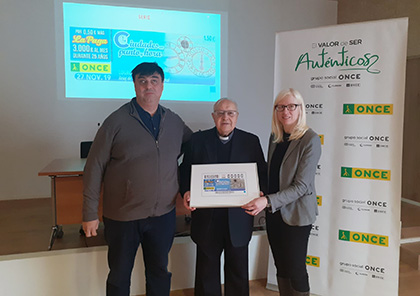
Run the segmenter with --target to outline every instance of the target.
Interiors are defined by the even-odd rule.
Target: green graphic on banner
[[[393,113],[393,104],[343,104],[343,114],[365,115],[392,115]]]
[[[73,63],[72,61],[71,66],[71,71],[75,71],[79,72],[80,70],[80,63]]]
[[[346,241],[355,243],[359,243],[379,246],[386,247],[390,246],[389,245],[389,237],[384,235],[369,233],[351,231],[343,230],[339,229],[339,235],[338,239],[342,241]]]
[[[343,46],[336,54],[335,56],[324,48],[322,48],[321,52],[314,54],[311,56],[309,52],[304,53],[300,55],[297,62],[295,67],[295,71],[298,71],[299,67],[301,66],[307,70],[320,69],[325,69],[340,68],[339,71],[347,71],[351,70],[356,71],[365,71],[371,74],[378,74],[382,72],[379,69],[371,68],[376,64],[380,58],[379,55],[370,53],[368,52],[362,55],[358,55],[358,56],[350,54],[350,50]]]
[[[341,167],[341,177],[346,178],[368,179],[390,181],[391,177],[391,171],[389,170],[363,168]]]
[[[354,104],[344,104],[343,107],[343,114],[354,114]]]
[[[339,240],[348,241],[350,241],[350,231],[343,230],[339,230]]]
[[[352,168],[348,167],[341,167],[341,177],[350,178],[352,178]]]

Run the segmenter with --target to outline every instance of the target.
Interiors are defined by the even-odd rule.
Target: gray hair
[[[238,107],[236,102],[230,99],[225,97],[226,98],[222,98],[215,102],[213,107],[213,111],[216,111],[220,104],[226,101],[233,103],[235,105],[236,111],[238,111]]]

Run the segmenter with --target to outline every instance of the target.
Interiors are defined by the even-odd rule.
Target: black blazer
[[[190,189],[191,164],[213,164],[217,163],[217,141],[219,141],[215,127],[211,129],[194,133],[187,144],[184,156],[183,162],[180,169],[181,175],[180,189],[182,196]],[[232,142],[230,159],[230,163],[244,163],[253,162],[257,163],[259,179],[260,190],[266,193],[267,187],[267,165],[262,150],[259,139],[256,135],[243,131],[239,129],[235,129],[231,140]],[[244,246],[248,244],[252,235],[253,217],[240,208],[228,208],[228,219],[231,241],[234,247]],[[200,208],[192,212],[191,237],[194,242],[198,244],[205,244],[207,240],[213,239],[207,235],[211,225],[214,208]]]

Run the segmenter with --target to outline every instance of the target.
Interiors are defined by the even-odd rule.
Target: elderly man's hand
[[[192,211],[196,210],[196,208],[194,207],[190,207],[190,191],[188,191],[184,194],[183,201],[184,207],[189,210]]]

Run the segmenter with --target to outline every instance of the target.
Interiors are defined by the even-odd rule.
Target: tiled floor
[[[50,237],[52,221],[51,216],[51,204],[50,199],[30,199],[28,200],[0,201],[0,235],[2,239],[0,246],[0,255],[17,254],[30,252],[47,251]],[[55,241],[53,248],[56,250],[61,249],[78,248],[90,246],[104,245],[103,232],[103,227],[100,228],[100,235],[94,239],[85,239],[85,237],[79,235],[80,225],[68,225],[64,227],[64,237]],[[420,272],[406,263],[400,262],[399,293],[400,296],[409,296],[420,295]],[[420,226],[420,207],[405,203],[402,203],[402,212],[401,214],[403,227],[411,227]],[[275,292],[269,291],[265,289],[265,280],[257,280],[251,282],[250,287],[252,296],[266,295],[279,295]],[[171,292],[171,296],[193,296],[193,289],[185,289]]]
[[[253,296],[278,296],[279,294],[280,293],[274,291],[268,290],[265,288],[266,284],[266,280],[264,279],[260,279],[262,280],[258,280],[250,281],[250,295]],[[186,289],[182,290],[173,291],[169,294],[172,296],[193,296],[194,294],[194,290],[192,289]]]

